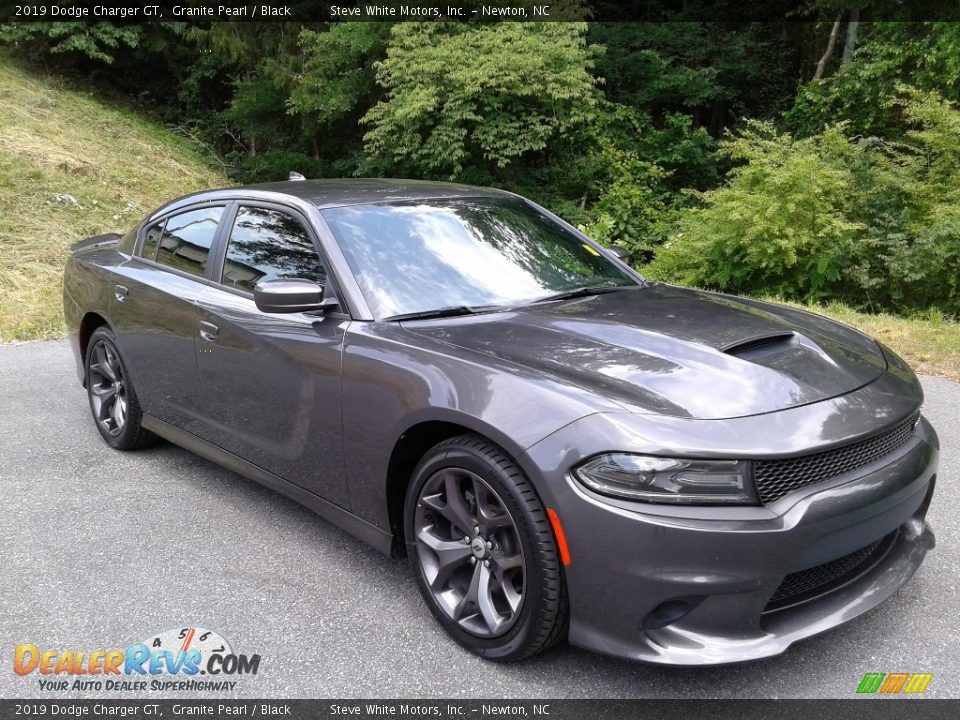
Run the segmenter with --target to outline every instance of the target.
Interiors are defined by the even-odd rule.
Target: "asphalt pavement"
[[[881,607],[827,634],[796,644],[783,656],[742,665],[699,669],[660,668],[616,660],[565,646],[521,664],[495,665],[472,656],[445,637],[424,606],[405,562],[388,559],[288,499],[172,445],[127,454],[108,449],[96,431],[65,340],[0,347],[0,698],[55,697],[39,688],[36,673],[21,678],[12,671],[14,646],[23,642],[63,650],[121,649],[166,629],[193,626],[216,630],[239,652],[262,656],[258,674],[238,677],[236,687],[222,696],[248,697],[715,698],[851,697],[864,672],[932,672],[926,696],[960,698],[960,521],[960,383],[925,377],[926,413],[940,434],[943,449],[937,491],[928,518],[937,536],[937,546],[911,582]],[[118,697],[117,691],[58,694],[59,698]]]

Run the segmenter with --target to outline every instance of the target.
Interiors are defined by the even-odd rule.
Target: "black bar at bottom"
[[[540,718],[544,720],[603,720],[620,718],[662,720],[800,720],[838,718],[845,720],[899,720],[960,718],[960,701],[917,698],[874,697],[848,700],[573,700],[552,699],[515,701],[435,699],[357,700],[318,699],[306,700],[130,699],[78,700],[62,699],[0,700],[0,718],[31,720],[69,720],[74,718],[175,719],[205,718],[213,720],[247,718],[310,720],[317,718],[348,718],[398,720],[489,720],[493,718]]]

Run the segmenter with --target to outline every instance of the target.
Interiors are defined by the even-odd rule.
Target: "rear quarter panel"
[[[119,251],[118,244],[122,238],[114,234],[93,237],[75,244],[72,248],[64,269],[63,294],[64,317],[69,341],[76,361],[79,380],[83,382],[83,356],[85,351],[80,334],[84,318],[91,312],[100,315],[110,324],[109,312],[111,295],[110,291],[114,268],[126,262],[129,256]]]

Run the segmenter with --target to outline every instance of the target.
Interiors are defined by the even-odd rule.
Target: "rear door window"
[[[169,217],[166,221],[165,227],[160,238],[156,259],[159,263],[199,276],[204,276],[210,251],[224,207],[205,207]]]
[[[143,245],[140,254],[143,257],[152,260],[156,260],[157,248],[164,229],[165,220],[162,220],[148,227],[144,235]]]

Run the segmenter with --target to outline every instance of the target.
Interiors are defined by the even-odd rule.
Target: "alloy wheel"
[[[91,351],[88,382],[88,390],[94,415],[103,429],[112,436],[117,436],[123,431],[127,415],[127,392],[121,363],[115,349],[102,340],[95,344]]]
[[[461,468],[446,468],[432,475],[424,484],[420,492],[414,519],[415,538],[420,568],[437,605],[464,630],[481,637],[496,637],[507,633],[519,617],[524,597],[525,563],[517,526],[497,492],[477,474]]]

